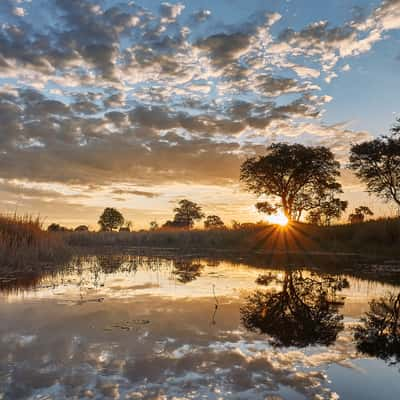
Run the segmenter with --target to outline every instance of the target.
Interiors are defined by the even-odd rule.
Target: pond
[[[333,275],[309,269],[305,266],[258,268],[248,263],[188,257],[154,257],[126,255],[78,256],[68,265],[39,274],[1,278],[0,283],[0,399],[266,399],[270,400],[289,399],[394,399],[400,396],[400,342],[397,322],[400,285],[358,278],[353,275]]]

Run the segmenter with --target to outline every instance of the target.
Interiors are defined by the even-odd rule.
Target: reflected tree
[[[378,300],[373,300],[370,304],[370,309],[361,320],[361,325],[356,327],[354,336],[357,344],[357,349],[363,353],[380,358],[390,363],[400,363],[400,292],[396,295],[392,293]]]
[[[203,267],[200,263],[196,263],[192,261],[184,260],[174,260],[174,268],[173,273],[178,281],[178,282],[183,283],[188,283],[195,280],[201,276],[201,271]]]
[[[348,281],[339,277],[324,276],[318,277],[314,275],[304,276],[302,271],[298,270],[286,271],[283,280],[274,280],[281,284],[281,291],[257,291],[247,298],[247,302],[241,309],[241,320],[245,327],[250,330],[270,335],[272,344],[278,346],[292,346],[303,347],[314,344],[330,345],[335,341],[338,334],[343,328],[342,317],[338,312],[341,303],[336,296],[337,292],[348,286]],[[267,282],[273,282],[269,278]]]
[[[117,272],[131,272],[136,271],[137,267],[136,263],[135,263],[133,258],[127,255],[101,255],[96,257],[97,261],[97,265],[100,271],[106,274],[111,274]]]

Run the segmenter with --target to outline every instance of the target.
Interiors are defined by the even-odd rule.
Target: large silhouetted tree
[[[342,317],[338,312],[339,303],[336,299],[336,292],[348,286],[347,281],[337,277],[326,276],[321,278],[313,276],[304,276],[302,272],[298,270],[286,271],[283,280],[279,283],[283,286],[280,291],[262,291],[258,290],[248,297],[246,303],[241,309],[241,318],[244,326],[250,330],[270,335],[272,344],[279,346],[295,346],[302,347],[312,344],[319,344],[328,345],[334,342],[338,334],[343,328]],[[269,284],[273,281],[269,276],[265,284]]]
[[[385,136],[358,144],[352,146],[350,152],[350,162],[349,166],[360,180],[366,184],[367,191],[376,195],[387,201],[393,201],[400,207],[400,137],[397,137],[400,132],[400,125],[392,129],[392,137]]]
[[[102,231],[112,231],[112,230],[120,228],[124,223],[124,218],[122,214],[117,210],[114,208],[105,208],[98,222]]]
[[[325,147],[312,147],[296,144],[277,143],[270,146],[265,156],[249,158],[242,164],[240,178],[245,184],[248,190],[258,195],[266,195],[270,201],[258,203],[257,208],[262,211],[272,213],[281,208],[290,220],[299,220],[303,213],[320,207],[324,202],[336,199],[335,195],[342,192],[341,185],[336,181],[339,174],[340,164],[335,160],[331,151]]]

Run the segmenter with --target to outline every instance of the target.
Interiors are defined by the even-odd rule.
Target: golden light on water
[[[287,225],[289,221],[287,217],[285,216],[283,212],[279,211],[276,214],[267,216],[266,219],[266,221],[272,224],[278,225],[283,227]]]

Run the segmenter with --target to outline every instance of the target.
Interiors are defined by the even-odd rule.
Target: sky
[[[350,208],[362,204],[370,206],[377,215],[390,215],[395,209],[363,193],[363,187],[346,168],[350,145],[386,133],[400,114],[398,94],[400,90],[400,0],[285,0],[201,0],[181,2],[92,0],[0,0],[0,212],[39,215],[45,223],[57,222],[70,227],[86,223],[94,229],[103,207],[117,207],[136,229],[147,227],[152,219],[162,223],[171,218],[173,208],[180,199],[186,198],[199,203],[207,214],[219,214],[227,224],[232,220],[257,221],[263,217],[254,209],[255,196],[245,192],[238,179],[240,165],[248,157],[265,153],[267,146],[276,141],[328,146],[342,164],[343,198],[350,201]]]

